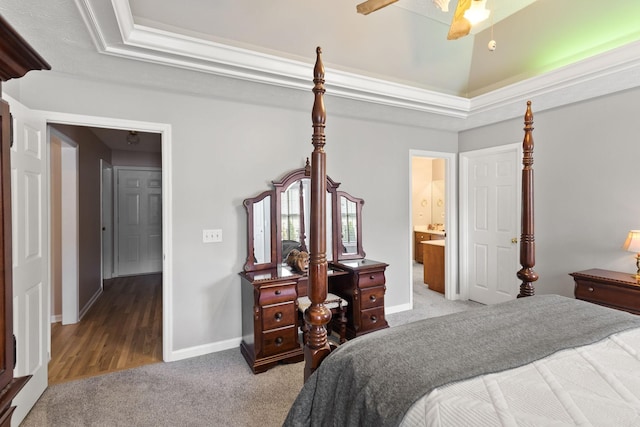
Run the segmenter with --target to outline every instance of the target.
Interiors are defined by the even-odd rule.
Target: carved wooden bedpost
[[[303,180],[300,180],[299,187],[299,201],[300,223],[300,246],[299,251],[309,252],[306,244],[305,223],[305,219],[304,210],[305,206],[304,197],[304,187]]]
[[[534,143],[532,133],[533,129],[533,114],[531,108],[531,101],[527,101],[527,109],[524,118],[525,127],[524,128],[525,133],[523,143],[522,197],[522,214],[521,229],[520,252],[520,262],[522,269],[518,271],[517,276],[522,281],[518,298],[523,297],[532,296],[536,293],[533,284],[538,278],[538,274],[532,269],[535,265],[534,209],[534,203],[533,188],[534,184],[533,165],[533,153]]]
[[[305,381],[315,371],[324,357],[330,353],[331,349],[328,342],[326,326],[331,319],[331,311],[322,304],[327,298],[327,274],[328,266],[326,256],[326,156],[324,148],[326,138],[324,132],[326,117],[326,113],[323,100],[324,89],[324,68],[321,57],[321,47],[316,48],[317,57],[314,69],[314,102],[312,112],[313,133],[312,142],[314,149],[311,158],[311,217],[310,244],[309,285],[308,294],[311,304],[305,313],[304,317],[309,329],[308,341],[305,345],[304,352],[305,365],[304,376]]]

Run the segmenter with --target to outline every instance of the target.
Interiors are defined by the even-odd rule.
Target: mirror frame
[[[247,272],[273,268],[278,264],[277,259],[275,235],[273,229],[273,225],[276,220],[274,205],[275,201],[275,190],[268,190],[253,198],[244,199],[243,204],[247,212],[247,258],[244,265],[243,270]],[[264,200],[267,196],[271,196],[271,205],[270,214],[271,220],[270,241],[271,249],[270,247],[271,260],[267,263],[255,263],[254,231],[253,225],[254,217],[254,205]]]
[[[366,255],[363,249],[362,240],[362,208],[364,204],[364,200],[360,198],[354,197],[343,191],[336,191],[336,206],[334,222],[334,234],[337,238],[337,245],[338,260],[360,259],[365,257]],[[344,197],[349,201],[355,203],[356,209],[356,219],[357,223],[356,232],[357,244],[355,253],[344,253],[338,248],[342,247],[342,216],[340,198]]]
[[[306,178],[310,180],[310,166],[307,161],[307,167],[296,169],[284,175],[281,179],[272,181],[273,188],[261,193],[256,197],[245,199],[243,204],[247,212],[247,258],[243,268],[244,272],[249,272],[273,269],[282,264],[282,246],[279,240],[282,230],[282,225],[280,220],[282,195],[295,181]],[[327,176],[327,192],[330,196],[331,204],[331,231],[332,235],[331,242],[331,247],[327,247],[327,259],[336,261],[365,258],[362,242],[362,207],[365,200],[351,196],[347,192],[337,190],[340,184]],[[271,195],[271,209],[270,216],[271,222],[270,239],[271,249],[270,247],[271,261],[264,263],[257,263],[255,259],[254,234],[253,225],[255,204],[260,202]],[[357,253],[342,254],[342,231],[340,204],[340,196],[344,196],[348,200],[356,204],[357,233]],[[306,236],[306,243],[308,247],[310,236]],[[305,221],[310,221],[310,218],[305,218]]]
[[[281,213],[282,194],[295,182],[302,179],[310,179],[310,166],[294,170],[285,175],[282,179],[272,182],[274,187],[275,195],[275,214],[276,222],[274,240],[278,242],[278,236],[281,236],[282,230],[282,225],[280,220],[282,212]],[[331,203],[332,233],[335,229],[336,209],[337,196],[336,195],[337,189],[340,184],[334,181],[327,175],[326,180],[327,191],[330,195]],[[327,259],[336,260],[335,254],[337,253],[337,244],[334,237],[332,240],[332,248],[327,247]],[[277,243],[277,252],[278,259],[282,259],[282,245]],[[310,236],[306,236],[306,245],[308,248]],[[305,221],[310,221],[310,218],[305,218]]]

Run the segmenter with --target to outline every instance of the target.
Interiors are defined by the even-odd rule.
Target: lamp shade
[[[631,252],[640,253],[640,230],[630,230],[628,235],[623,245],[623,249]]]

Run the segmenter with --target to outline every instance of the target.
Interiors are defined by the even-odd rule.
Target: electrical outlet
[[[207,243],[222,242],[222,230],[220,229],[206,229],[204,230],[203,231],[203,243]]]

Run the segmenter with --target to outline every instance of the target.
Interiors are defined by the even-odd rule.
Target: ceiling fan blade
[[[366,15],[377,10],[387,6],[394,3],[399,0],[368,0],[364,2],[357,5],[357,12]]]
[[[464,18],[464,14],[466,10],[470,8],[472,0],[459,0],[454,14],[447,38],[449,40],[454,40],[464,36],[468,35],[471,29],[471,24],[468,20]]]

